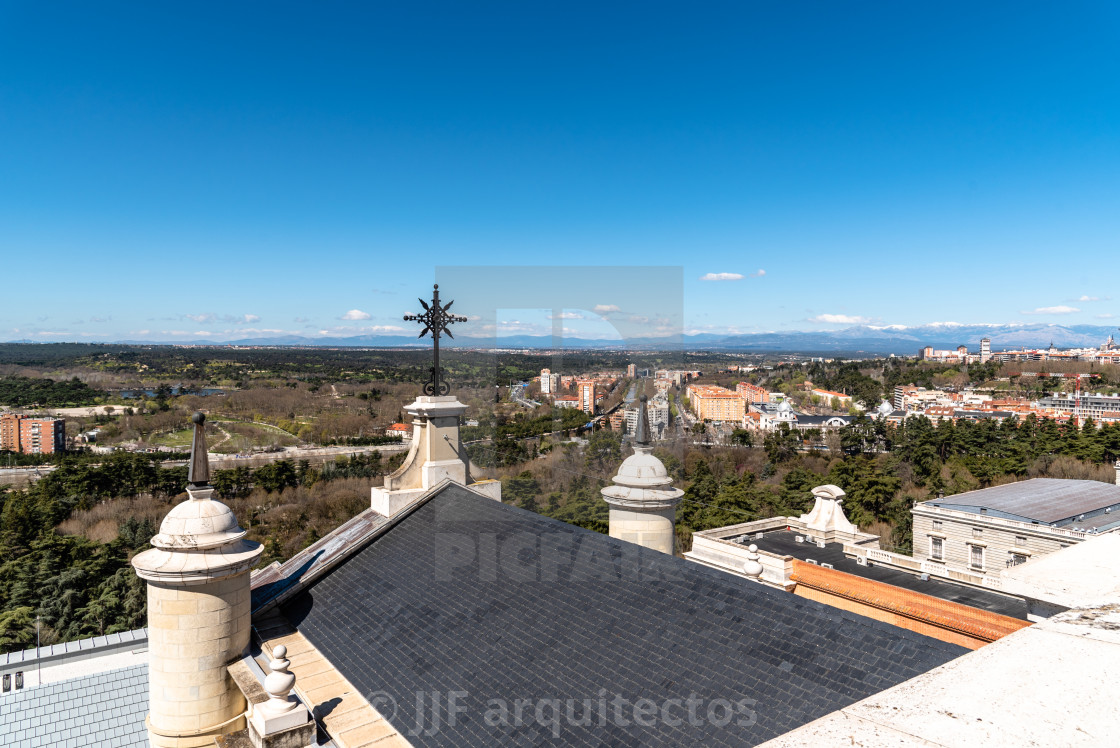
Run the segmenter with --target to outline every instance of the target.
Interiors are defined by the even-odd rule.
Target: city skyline
[[[403,320],[443,266],[671,266],[681,268],[682,332],[723,334],[957,323],[1115,325],[1117,319],[1107,268],[1117,252],[1120,94],[1112,48],[1120,13],[1113,5],[1085,3],[1053,8],[1015,4],[916,8],[726,5],[683,14],[665,5],[409,9],[202,5],[189,17],[172,9],[69,5],[51,12],[25,3],[0,7],[0,62],[9,73],[0,84],[0,238],[8,281],[0,308],[0,340],[149,340],[193,342],[283,336],[409,335]],[[565,335],[609,337],[614,303],[562,310]],[[545,309],[506,309],[495,320],[502,334],[546,334],[557,328]]]

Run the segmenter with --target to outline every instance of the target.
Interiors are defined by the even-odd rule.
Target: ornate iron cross
[[[441,333],[450,338],[454,338],[447,325],[457,322],[466,322],[468,318],[449,314],[448,310],[454,302],[450,301],[442,306],[440,301],[437,283],[433,287],[433,297],[430,305],[421,299],[417,299],[426,311],[422,315],[404,315],[404,321],[416,321],[426,325],[418,337],[432,332],[434,364],[431,368],[431,379],[423,385],[423,392],[427,395],[447,395],[450,391],[450,385],[442,379],[442,373],[439,362],[439,341]]]

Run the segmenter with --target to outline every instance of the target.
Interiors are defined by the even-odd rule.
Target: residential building
[[[988,338],[983,338],[980,342],[980,363],[987,363],[991,358],[991,340]]]
[[[1055,393],[1038,401],[1038,407],[1052,410],[1056,413],[1067,416],[1073,416],[1079,405],[1081,418],[1091,418],[1098,422],[1102,420],[1106,414],[1120,411],[1120,395],[1082,394],[1079,401],[1074,394],[1064,393]]]
[[[65,451],[65,420],[47,417],[40,417],[11,413],[0,414],[0,449],[27,454],[42,454],[59,453]]]
[[[748,382],[739,382],[736,386],[735,391],[748,403],[765,403],[770,402],[770,394],[766,389]]]
[[[708,420],[716,422],[727,422],[740,423],[746,411],[746,401],[743,396],[735,392],[721,386],[692,384],[688,388],[689,403],[692,410],[699,420]]]
[[[19,414],[11,413],[0,413],[0,451],[20,452],[20,421],[25,417]]]
[[[558,396],[553,399],[553,406],[559,408],[580,408],[580,399],[575,396]]]
[[[669,422],[669,404],[664,395],[660,395],[647,402],[647,415],[652,438],[660,438]],[[624,410],[627,434],[636,434],[640,407],[631,407]]]
[[[553,394],[552,379],[552,374],[549,368],[543,368],[540,373],[540,391],[542,395],[549,395]]]
[[[576,381],[577,396],[580,408],[588,413],[595,413],[596,393],[595,381],[590,379],[581,379]]]
[[[626,378],[636,378],[637,374],[636,364],[632,363],[627,365],[626,374]]]
[[[812,388],[811,395],[819,398],[824,405],[830,405],[834,401],[838,401],[839,406],[845,409],[851,407],[853,403],[853,398],[845,394],[820,388]]]
[[[412,433],[413,429],[410,425],[403,423],[395,423],[386,428],[385,435],[392,437],[397,437],[404,441],[408,441],[412,439]]]

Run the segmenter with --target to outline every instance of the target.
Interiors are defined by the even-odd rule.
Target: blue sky
[[[749,331],[841,328],[854,323],[917,325],[931,322],[1113,324],[1120,227],[1120,7],[1113,3],[523,3],[0,3],[0,340],[224,339],[290,333],[313,336],[395,331],[443,266],[471,265],[680,266],[685,331]],[[552,330],[546,312],[510,309],[497,322],[527,332]],[[564,322],[571,334],[607,334],[593,309],[580,309]]]

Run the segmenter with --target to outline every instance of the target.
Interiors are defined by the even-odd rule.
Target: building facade
[[[595,384],[594,380],[585,379],[577,380],[576,386],[577,390],[578,406],[584,411],[592,414],[595,410]]]
[[[766,389],[747,382],[740,382],[736,385],[735,392],[744,398],[746,403],[766,403],[770,401],[770,394]]]
[[[996,579],[1003,570],[1083,541],[1096,535],[1120,530],[1120,486],[1093,481],[1046,479],[1033,479],[919,503],[913,507],[913,557],[930,563],[966,570],[970,573]]]
[[[19,414],[7,413],[0,416],[0,451],[20,452],[26,454],[45,454],[65,452],[65,420],[53,418],[42,418]]]
[[[746,411],[746,401],[742,395],[723,387],[708,385],[690,385],[688,391],[690,407],[699,420],[708,420],[718,422],[726,422],[741,423]]]

